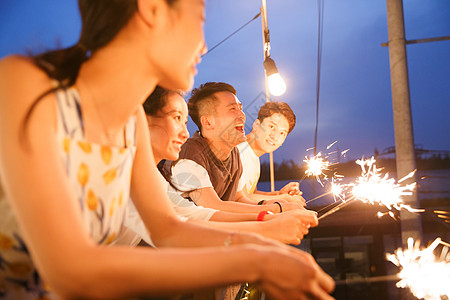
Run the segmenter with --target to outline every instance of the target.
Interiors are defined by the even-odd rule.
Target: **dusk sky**
[[[386,7],[386,0],[324,0],[324,14],[318,143],[318,151],[326,151],[326,146],[333,142],[338,141],[330,151],[350,149],[347,156],[352,159],[373,155],[375,147],[380,151],[394,145],[394,138],[388,48],[380,45],[388,41]],[[300,163],[314,142],[318,24],[318,12],[317,1],[295,0],[267,0],[269,29],[272,49],[271,54],[287,84],[287,94],[274,99],[289,103],[297,117],[297,125],[282,147],[274,153],[275,161],[280,162],[284,159]],[[408,45],[407,51],[415,143],[432,150],[450,150],[450,40]],[[80,26],[76,0],[55,1],[45,0],[16,0],[12,1],[0,1],[0,57],[13,53],[24,53],[28,48],[35,51],[58,45],[68,46],[77,42]],[[224,81],[234,85],[247,113],[246,133],[250,129],[256,112],[264,99],[264,79],[261,18],[258,18],[210,53],[203,57],[195,83],[195,87],[207,81]],[[404,5],[406,40],[446,36],[450,36],[450,0],[405,0]],[[206,6],[205,38],[210,48],[255,16],[260,11],[260,0],[208,0]],[[189,127],[191,134],[195,131],[195,125],[190,120]]]

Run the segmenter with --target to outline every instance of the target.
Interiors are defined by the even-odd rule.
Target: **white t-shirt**
[[[175,211],[181,220],[185,221],[189,219],[198,220],[209,220],[211,217],[217,210],[209,208],[205,208],[201,206],[197,206],[192,202],[180,196],[168,183],[162,175],[158,171],[158,178],[160,179],[161,183],[166,191]],[[149,233],[132,201],[129,201],[128,211],[124,229],[114,243],[115,244],[135,246],[139,243],[141,239],[150,245],[155,246],[152,241]]]
[[[210,187],[213,188],[209,175],[206,169],[202,166],[192,160],[188,159],[180,159],[172,168],[172,177],[171,179],[174,186],[181,192],[186,192],[181,194],[187,197],[187,193],[198,189]]]
[[[239,184],[239,190],[243,190],[245,187],[246,194],[252,194],[256,190],[257,184],[259,180],[261,171],[260,170],[260,161],[258,157],[250,146],[246,140],[237,146],[239,151],[242,164],[243,168],[243,172]]]

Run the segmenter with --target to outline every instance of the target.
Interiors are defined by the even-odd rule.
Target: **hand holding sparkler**
[[[299,186],[299,182],[289,182],[289,183],[284,186],[284,187],[279,190],[280,194],[298,195],[302,195],[303,193],[300,191]]]
[[[299,190],[299,182],[290,182],[284,186],[279,192],[279,196],[280,198],[289,202],[293,202],[301,204],[302,206],[306,206],[306,201],[302,196],[303,192]]]

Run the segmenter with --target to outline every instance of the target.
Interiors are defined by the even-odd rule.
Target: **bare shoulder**
[[[4,58],[0,60],[0,80],[4,81],[5,80],[13,80],[18,79],[26,75],[39,77],[39,75],[42,77],[46,77],[44,72],[35,65],[30,57],[23,56],[19,55],[11,55]]]
[[[37,67],[29,57],[16,55],[6,57],[0,60],[0,108],[9,108],[13,105],[17,108],[30,106],[33,101],[40,95],[51,87],[51,82],[47,74]]]

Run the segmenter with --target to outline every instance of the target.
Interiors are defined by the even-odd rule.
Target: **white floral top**
[[[124,129],[124,148],[99,145],[85,140],[83,119],[81,114],[80,99],[77,91],[74,87],[66,90],[61,90],[56,93],[57,97],[58,119],[57,137],[61,144],[60,154],[72,187],[78,198],[85,225],[93,239],[100,244],[109,244],[114,241],[121,231],[126,217],[130,191],[131,173],[135,152],[136,121],[135,117],[131,117]],[[7,201],[3,198],[0,202],[0,299],[56,299],[51,292],[51,287],[45,286],[33,264]]]

